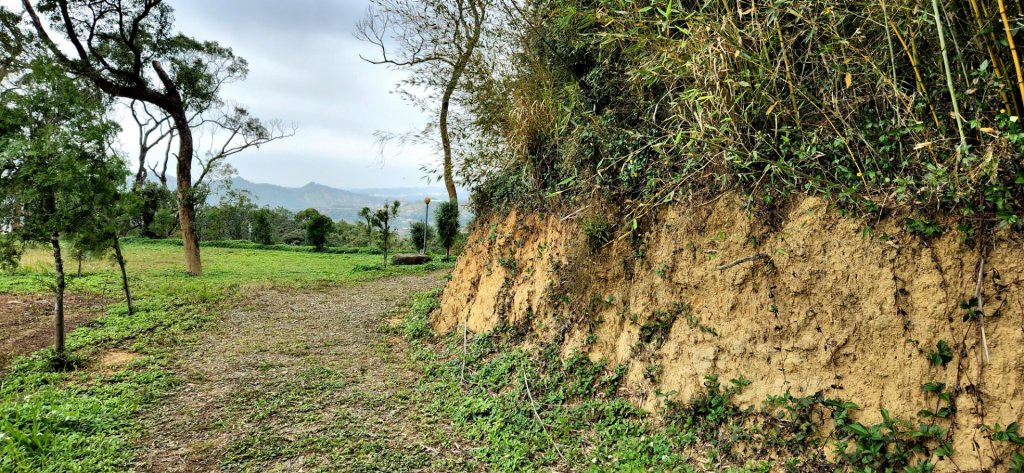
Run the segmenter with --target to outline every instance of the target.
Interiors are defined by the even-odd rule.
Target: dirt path
[[[442,421],[431,417],[417,397],[415,373],[409,369],[401,342],[379,330],[390,314],[407,304],[412,294],[441,286],[444,273],[399,277],[350,286],[316,291],[267,291],[253,294],[246,307],[226,313],[216,328],[201,335],[201,339],[179,353],[185,382],[164,406],[148,415],[149,431],[140,448],[139,470],[168,472],[235,471],[450,471],[463,469]]]

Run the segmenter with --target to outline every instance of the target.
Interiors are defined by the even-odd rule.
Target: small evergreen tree
[[[271,222],[272,216],[270,211],[265,208],[261,208],[254,213],[252,227],[252,241],[260,244],[267,245],[273,244],[274,240],[273,236],[274,230]]]
[[[410,227],[410,239],[414,248],[422,248],[426,254],[430,241],[434,239],[435,235],[433,227],[422,222],[414,222]]]
[[[448,201],[441,203],[435,212],[436,225],[441,245],[445,248],[446,254],[446,258],[450,258],[451,254],[451,249],[455,242],[459,231],[459,211],[458,204],[454,202]]]
[[[133,224],[140,229],[141,235],[147,238],[166,238],[176,230],[175,198],[172,192],[165,187],[154,182],[146,182],[136,190],[140,201],[136,215],[137,221]]]
[[[307,243],[314,247],[316,251],[323,251],[326,245],[328,236],[333,230],[334,225],[332,220],[328,217],[318,213],[309,217],[306,224],[306,235]]]
[[[369,207],[365,207],[360,210],[359,215],[361,217],[365,220],[366,226],[366,236],[368,241],[372,239],[373,221],[373,215],[371,210]]]
[[[116,209],[120,188],[126,184],[127,171],[123,162],[107,153],[107,145],[117,129],[117,125],[106,119],[107,104],[98,93],[75,80],[45,56],[37,56],[16,80],[17,86],[0,92],[0,151],[0,215],[21,215],[11,226],[15,237],[23,241],[48,241],[52,247],[56,274],[54,314],[55,346],[58,361],[66,360],[64,348],[64,302],[65,280],[61,242],[100,228],[97,220],[107,216],[100,209]],[[4,208],[12,204],[18,208],[9,212]],[[14,239],[4,238],[9,245]]]
[[[392,235],[391,225],[398,214],[398,209],[401,203],[396,200],[390,206],[386,205],[382,208],[376,211],[373,216],[373,225],[381,231],[381,246],[383,250],[384,262],[384,267],[387,268],[389,245]]]

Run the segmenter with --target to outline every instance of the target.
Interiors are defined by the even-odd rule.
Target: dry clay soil
[[[333,288],[312,290],[259,290],[247,295],[244,305],[221,316],[213,329],[202,332],[197,341],[179,349],[177,373],[184,381],[166,401],[145,415],[146,430],[136,468],[140,471],[176,472],[227,471],[463,471],[466,452],[452,437],[445,422],[429,414],[416,390],[417,376],[407,357],[402,339],[381,329],[407,306],[415,293],[441,287],[445,272],[405,276]]]

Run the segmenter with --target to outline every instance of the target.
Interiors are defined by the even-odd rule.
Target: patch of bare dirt
[[[96,366],[103,371],[114,371],[127,365],[144,357],[143,355],[136,353],[117,349],[104,352],[100,355]]]
[[[53,295],[45,293],[25,294],[0,293],[0,370],[7,368],[14,357],[36,351],[52,344],[54,339],[53,316]],[[91,294],[65,294],[65,331],[69,332],[79,326],[94,321],[105,313],[109,301],[102,297]]]
[[[416,373],[408,363],[403,341],[380,330],[398,310],[406,306],[414,293],[441,287],[445,273],[397,277],[355,285],[318,290],[260,290],[250,295],[245,305],[222,316],[216,328],[203,334],[194,345],[182,348],[180,373],[185,381],[171,399],[143,420],[151,425],[141,444],[137,470],[162,472],[263,471],[448,471],[453,462],[439,458],[453,455],[459,449],[446,443],[446,427],[420,409]]]

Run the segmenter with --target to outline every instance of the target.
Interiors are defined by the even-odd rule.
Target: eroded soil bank
[[[741,403],[758,406],[772,394],[815,395],[858,403],[857,420],[866,424],[881,422],[881,409],[912,422],[931,422],[949,429],[954,461],[940,462],[939,469],[1004,469],[1011,447],[992,438],[991,427],[1019,422],[1024,414],[1024,247],[1019,236],[1003,231],[989,240],[984,254],[964,243],[956,230],[929,240],[908,232],[902,218],[868,222],[842,217],[820,200],[810,197],[794,203],[780,222],[770,228],[741,211],[740,198],[729,195],[705,206],[677,206],[661,212],[638,243],[623,238],[596,249],[577,218],[518,213],[498,215],[477,225],[445,291],[433,322],[438,333],[460,329],[464,322],[472,332],[489,331],[504,323],[527,326],[535,342],[562,341],[566,354],[578,349],[595,361],[629,365],[625,390],[639,405],[654,410],[661,401],[655,393],[673,393],[671,398],[684,402],[701,392],[706,374],[751,380],[738,398]],[[921,410],[940,411],[944,403],[921,388],[928,383],[944,383],[954,408],[942,417],[921,418]]]

